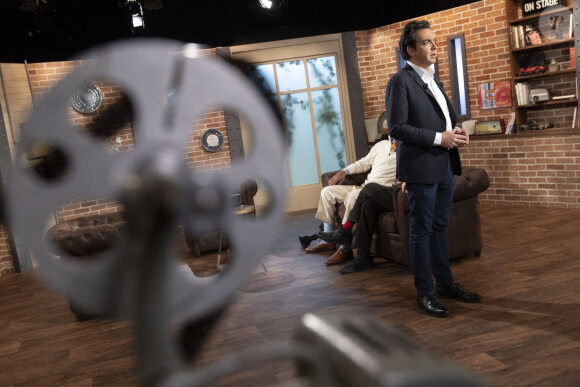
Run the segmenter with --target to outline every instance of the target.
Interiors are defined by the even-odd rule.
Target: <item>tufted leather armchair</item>
[[[89,215],[60,222],[48,229],[45,236],[49,251],[55,255],[67,257],[73,259],[94,259],[96,255],[111,248],[116,244],[123,232],[126,224],[123,213],[114,213]],[[90,314],[69,301],[69,306],[72,313],[74,313],[79,321],[83,321],[101,316]]]
[[[454,176],[455,188],[451,215],[447,230],[449,254],[450,260],[471,255],[480,256],[482,251],[482,239],[479,210],[479,202],[478,195],[489,187],[489,177],[484,169],[470,166],[464,166],[461,176]],[[375,255],[401,264],[410,267],[409,250],[409,208],[406,194],[402,190],[400,184],[395,186],[393,192],[394,212],[385,212],[379,215],[377,229],[373,237],[371,248],[371,253]],[[366,178],[366,174],[355,174],[348,176],[343,184],[361,185]],[[344,205],[340,203],[337,207],[337,216],[336,225],[341,224],[344,213]],[[323,186],[327,186],[329,180],[337,171],[322,174],[322,180]]]
[[[201,256],[202,254],[218,250],[220,238],[220,231],[209,231],[204,235],[196,236],[186,227],[184,227],[184,233],[187,245],[192,253],[197,257]],[[254,197],[258,190],[257,182],[253,179],[251,179],[242,184],[240,191],[240,204],[245,205],[254,205]],[[227,236],[223,235],[222,248],[227,248],[228,244]],[[250,215],[255,216],[255,212]]]

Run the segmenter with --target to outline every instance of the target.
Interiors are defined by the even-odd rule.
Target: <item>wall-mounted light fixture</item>
[[[128,10],[131,20],[131,30],[133,33],[137,30],[141,29],[145,29],[145,25],[142,7],[138,0],[126,0],[125,6]]]

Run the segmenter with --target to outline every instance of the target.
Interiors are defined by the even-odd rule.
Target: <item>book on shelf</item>
[[[512,134],[516,132],[515,127],[515,114],[513,111],[510,115],[505,134]]]
[[[575,67],[576,69],[576,60],[575,51],[575,47],[570,47],[570,67],[574,69]]]
[[[520,47],[525,47],[526,45],[526,41],[524,33],[524,30],[522,25],[519,25],[518,28],[519,46]]]
[[[570,38],[574,37],[574,15],[572,12],[569,17],[569,23],[568,38]]]
[[[537,45],[542,43],[541,37],[537,28],[534,24],[530,23],[523,25],[524,41],[526,46],[531,45]]]
[[[538,45],[542,43],[542,39],[537,27],[531,23],[521,25],[514,25],[510,26],[510,36],[512,47],[515,49],[521,48],[534,45]]]
[[[510,27],[510,33],[512,46],[514,49],[518,49],[520,47],[519,44],[519,35],[518,26],[513,25],[511,26]]]
[[[516,94],[518,102],[518,106],[526,105],[529,104],[529,84],[524,82],[520,83],[516,83]]]

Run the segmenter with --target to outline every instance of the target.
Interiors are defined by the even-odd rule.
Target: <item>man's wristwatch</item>
[[[345,171],[348,176],[350,173],[348,169],[346,168],[344,168],[343,171]]]

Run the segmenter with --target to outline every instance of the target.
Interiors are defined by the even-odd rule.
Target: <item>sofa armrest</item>
[[[352,185],[361,186],[367,178],[368,172],[363,173],[351,174],[346,176],[344,181],[341,185]],[[321,180],[323,187],[329,186],[328,180],[335,175],[339,171],[333,171],[331,172],[327,172],[321,175]]]
[[[397,223],[397,227],[401,236],[401,240],[408,240],[408,236],[409,224],[410,222],[408,212],[409,214],[407,195],[402,189],[402,184],[398,182],[393,188],[393,202],[394,212]]]
[[[250,179],[242,184],[240,192],[240,204],[247,205],[254,205],[254,197],[258,190],[258,186],[256,180]]]
[[[476,196],[489,188],[490,182],[488,174],[484,169],[476,167],[466,166],[462,168],[462,176],[454,176],[454,196],[453,201],[455,202],[467,199]]]
[[[480,193],[488,189],[490,184],[489,177],[487,173],[483,168],[467,166],[462,168],[462,175],[460,176],[454,175],[454,193],[453,202],[461,201],[476,196]],[[394,190],[394,202],[395,212],[401,211],[401,214],[410,212],[409,211],[407,196],[401,189],[400,184],[398,188]]]

